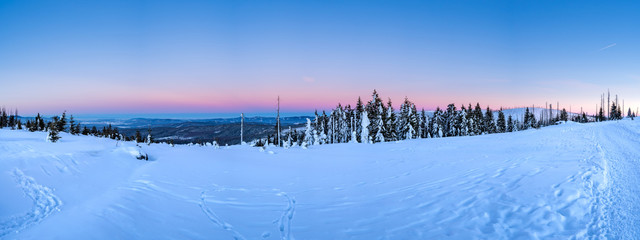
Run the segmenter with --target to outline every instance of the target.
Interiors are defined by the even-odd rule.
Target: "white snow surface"
[[[133,143],[62,133],[59,143],[45,142],[45,132],[0,130],[0,239],[606,239],[632,239],[640,235],[640,121],[624,121],[582,124],[571,123],[520,132],[479,136],[413,140],[376,144],[346,144],[264,149],[242,145],[222,148],[157,144],[137,146]],[[138,153],[148,153],[150,161],[136,160]]]

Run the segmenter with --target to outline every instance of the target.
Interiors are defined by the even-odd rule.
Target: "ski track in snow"
[[[281,234],[281,239],[284,240],[290,240],[291,238],[291,223],[293,216],[295,212],[295,206],[296,202],[295,199],[290,198],[285,192],[277,194],[280,196],[284,196],[287,200],[287,207],[283,212],[278,222],[279,224],[279,230]]]
[[[212,197],[211,195],[207,195],[207,191],[202,191],[201,194],[199,205],[202,210],[211,222],[225,230],[231,233],[234,239],[247,239],[241,233],[234,229],[233,225],[225,221],[208,206],[207,202],[229,206],[254,207],[258,209],[261,207],[277,207],[281,205],[278,205],[266,203],[257,204],[247,203],[236,201],[228,201],[212,199],[206,199]],[[291,223],[295,213],[296,205],[296,200],[284,192],[276,192],[275,196],[285,197],[287,204],[279,218],[272,222],[276,224],[279,231],[281,240],[289,240],[293,239],[291,232]],[[242,188],[231,188],[218,186],[214,184],[217,192],[224,191],[234,191],[247,193],[272,195],[278,189],[267,190],[269,191],[261,190],[249,191],[248,189]],[[266,231],[261,234],[262,239],[270,237],[270,233]]]
[[[598,236],[599,239],[635,239],[640,235],[640,202],[640,174],[637,170],[640,163],[640,151],[638,150],[640,135],[637,129],[632,129],[621,125],[616,127],[617,123],[613,123],[607,128],[599,129],[599,135],[598,139],[607,141],[600,141],[598,147],[604,168],[604,178],[602,190],[601,214],[598,225],[594,227],[600,230]]]
[[[231,233],[234,239],[239,240],[243,240],[247,239],[244,236],[234,229],[232,225],[223,220],[212,210],[207,206],[206,201],[206,191],[202,191],[200,199],[201,199],[199,205],[210,221],[212,222],[223,229]]]
[[[20,231],[30,226],[38,223],[50,215],[62,205],[62,202],[54,195],[52,190],[44,186],[40,185],[31,177],[26,175],[19,169],[14,169],[12,173],[13,176],[23,190],[26,195],[34,201],[34,208],[30,211],[20,216],[14,216],[7,220],[0,223],[0,237],[3,237],[12,233]]]

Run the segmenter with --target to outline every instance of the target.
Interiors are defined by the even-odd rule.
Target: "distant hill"
[[[231,145],[240,143],[240,127],[241,117],[235,118],[225,118],[188,120],[178,119],[164,119],[136,118],[123,120],[115,119],[78,120],[84,126],[91,127],[95,126],[100,129],[110,124],[114,127],[117,127],[121,133],[127,136],[131,136],[135,135],[136,131],[140,131],[144,137],[151,128],[152,135],[156,141],[168,141],[173,140],[175,144],[195,143],[216,141],[222,145],[228,144]],[[248,142],[254,139],[262,138],[275,133],[276,117],[246,117],[244,129],[244,141]],[[282,117],[281,120],[283,131],[290,127],[296,128],[304,126],[307,118],[313,119],[313,117],[299,116],[295,117]]]

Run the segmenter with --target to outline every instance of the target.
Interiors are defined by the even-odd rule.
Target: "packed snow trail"
[[[623,122],[612,122],[601,128],[597,129],[599,149],[606,165],[606,186],[603,192],[606,201],[603,202],[604,206],[602,228],[601,235],[609,239],[633,239],[640,236],[640,130],[637,126],[631,126]]]
[[[631,239],[639,235],[640,217],[640,121],[625,121],[583,124],[572,123],[513,133],[465,137],[414,140],[376,144],[338,144],[285,149],[269,147],[265,150],[244,146],[223,147],[175,146],[157,144],[137,146],[133,143],[117,143],[108,139],[62,134],[61,142],[53,144],[43,141],[46,133],[0,130],[0,220],[1,238],[36,239],[48,238],[71,239],[436,239]],[[33,183],[56,191],[41,191],[57,201],[42,201],[46,215],[19,227],[4,220],[30,211],[34,206],[15,179],[31,179]],[[148,153],[153,161],[139,161],[134,158],[140,152]]]

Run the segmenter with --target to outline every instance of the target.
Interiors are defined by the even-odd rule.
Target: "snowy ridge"
[[[26,195],[33,200],[33,209],[23,215],[12,217],[8,220],[0,222],[0,237],[3,237],[11,233],[20,231],[43,220],[45,218],[50,215],[56,210],[60,210],[59,208],[63,203],[54,195],[52,190],[44,186],[38,184],[33,178],[26,175],[20,170],[16,168],[12,173],[16,181],[20,186]]]

